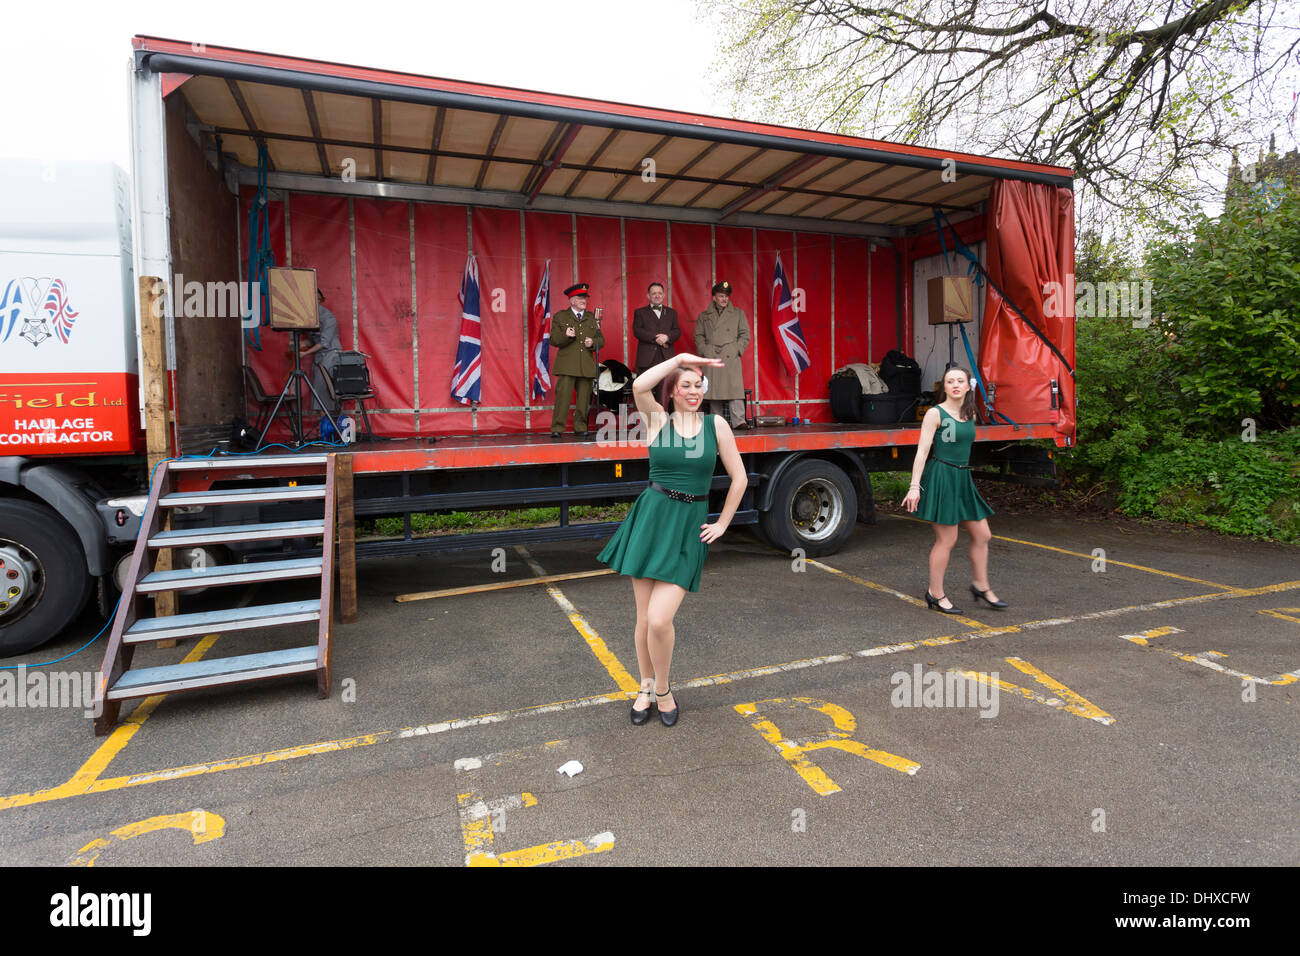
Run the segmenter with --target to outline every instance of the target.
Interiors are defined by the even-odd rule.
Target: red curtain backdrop
[[[356,303],[359,340],[356,347],[366,355],[377,407],[399,410],[371,415],[371,426],[380,434],[404,437],[416,436],[413,336],[414,325],[412,307],[410,209],[407,203],[357,198],[352,201],[356,241]],[[298,235],[297,223],[291,223],[294,235]],[[334,310],[342,326],[344,317]],[[351,340],[350,333],[340,340]]]
[[[482,405],[477,414],[477,431],[482,432],[518,432],[524,429],[525,379],[523,360],[525,315],[531,301],[523,303],[523,260],[521,214],[516,211],[476,208],[472,211],[473,247],[478,258],[482,319],[483,384],[481,393]]]
[[[793,262],[782,258],[794,290],[803,290],[804,299],[800,322],[807,345],[811,364],[799,377],[800,418],[817,422],[833,422],[828,401],[828,381],[834,370],[831,363],[832,237],[824,234],[798,233],[796,253]],[[765,350],[780,373],[789,377],[784,361],[779,351],[780,346],[772,332],[770,310],[773,262],[767,265],[760,263],[758,272],[767,274],[764,290],[760,296],[767,304],[766,334],[771,347]],[[810,399],[820,399],[824,401],[802,405]]]
[[[1051,282],[1063,287],[1067,276],[1073,274],[1074,236],[1073,192],[1066,188],[1012,181],[996,182],[990,203],[990,222],[987,261],[988,275],[1074,366],[1074,303],[1063,293],[1055,297],[1066,304],[1062,315],[1045,315]],[[980,347],[981,372],[995,387],[995,410],[1018,422],[1055,422],[1059,436],[1073,436],[1075,428],[1075,391],[1072,376],[1051,350],[990,286],[987,291]],[[1058,409],[1051,409],[1050,380],[1056,379],[1061,391]]]
[[[695,319],[710,303],[713,281],[726,278],[733,286],[733,301],[748,317],[753,341],[744,361],[743,378],[760,402],[759,412],[829,422],[828,379],[834,368],[855,361],[876,361],[895,344],[895,285],[901,257],[883,246],[869,253],[867,239],[766,230],[395,201],[296,194],[290,197],[289,227],[292,262],[286,257],[284,204],[271,202],[269,214],[277,263],[317,269],[318,284],[339,321],[341,345],[366,352],[377,399],[369,404],[375,433],[394,437],[549,430],[553,393],[531,404],[531,307],[548,258],[551,262],[551,313],[568,305],[562,291],[576,279],[592,284],[592,306],[602,306],[606,346],[600,356],[633,365],[632,311],[646,301],[645,288],[652,280],[665,282],[682,328],[678,351],[692,351]],[[450,380],[460,329],[459,287],[469,249],[478,254],[484,340],[482,402],[477,412],[450,399]],[[804,291],[805,309],[800,318],[814,364],[799,377],[799,407],[795,403],[795,381],[785,369],[771,328],[770,293],[775,257],[779,250],[793,287]],[[263,351],[245,354],[267,390],[277,394],[289,370],[289,335],[262,329]],[[241,193],[242,256],[247,261],[247,213],[253,190]],[[870,354],[867,345],[867,268],[872,272]],[[832,332],[832,246],[835,328]]]
[[[420,434],[439,434],[471,430],[471,412],[450,398],[450,380],[457,350],[460,325],[460,310],[457,299],[469,246],[469,218],[465,207],[433,204],[415,204],[416,296],[418,319],[418,392],[420,405],[419,426]],[[377,397],[381,407],[385,407],[383,395]]]

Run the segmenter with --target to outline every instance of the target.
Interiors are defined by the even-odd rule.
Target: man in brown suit
[[[549,344],[558,349],[550,367],[556,383],[551,432],[551,438],[559,438],[563,432],[571,396],[575,403],[574,434],[581,436],[587,435],[587,421],[593,381],[598,373],[595,352],[605,345],[597,316],[588,310],[589,288],[588,283],[578,283],[565,290],[571,306],[554,314]]]
[[[729,282],[723,281],[713,285],[713,304],[698,316],[694,333],[697,355],[707,358],[720,358],[726,363],[724,368],[711,369],[712,374],[708,376],[708,409],[711,414],[722,415],[733,428],[746,428],[743,377],[740,360],[750,343],[751,335],[744,312],[730,303],[732,288]]]
[[[662,283],[652,282],[647,289],[649,304],[635,310],[633,320],[633,333],[638,342],[635,360],[636,371],[640,373],[671,358],[674,353],[674,343],[680,338],[681,332],[676,311],[664,305],[665,291]]]

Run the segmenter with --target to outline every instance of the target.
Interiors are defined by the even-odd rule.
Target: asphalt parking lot
[[[333,694],[320,701],[311,678],[157,698],[125,707],[117,731],[97,739],[80,707],[6,707],[0,755],[0,859],[16,865],[692,865],[696,864],[1297,865],[1300,853],[1294,805],[1300,676],[1300,550],[1203,534],[1044,518],[994,519],[993,584],[1010,610],[973,609],[963,538],[946,581],[962,618],[928,612],[922,601],[930,528],[906,517],[882,515],[877,526],[859,526],[844,551],[813,562],[775,553],[742,530],[712,548],[700,590],[678,614],[673,683],[683,710],[678,726],[631,726],[627,712],[636,681],[631,585],[611,575],[398,604],[397,594],[595,570],[600,542],[509,551],[501,574],[487,552],[362,564],[359,622],[335,627]],[[138,651],[136,667],[292,645],[294,636],[250,632]],[[77,650],[99,627],[86,615],[72,633],[7,665],[43,663]],[[47,669],[95,671],[104,640]],[[584,768],[571,778],[556,770],[573,759]],[[290,600],[285,589],[246,601]]]

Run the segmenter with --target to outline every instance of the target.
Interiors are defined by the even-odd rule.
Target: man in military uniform
[[[751,336],[746,317],[742,310],[730,304],[732,288],[729,282],[722,281],[712,286],[713,304],[698,316],[694,333],[697,355],[707,358],[720,358],[726,363],[725,367],[712,369],[708,381],[708,412],[724,417],[733,428],[746,428],[742,367],[740,360],[750,343]]]
[[[638,342],[635,361],[636,371],[640,373],[671,358],[674,353],[674,344],[681,334],[676,311],[664,305],[665,291],[662,283],[652,282],[647,290],[649,304],[635,310],[633,320],[633,333]]]
[[[571,306],[554,314],[550,342],[558,350],[551,364],[551,372],[555,379],[555,396],[550,437],[559,438],[563,432],[571,396],[575,404],[574,433],[580,436],[587,435],[587,421],[593,381],[598,373],[595,352],[605,345],[596,314],[588,310],[589,288],[588,283],[578,283],[564,290]]]

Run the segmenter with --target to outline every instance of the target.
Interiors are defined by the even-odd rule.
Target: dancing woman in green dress
[[[633,382],[633,397],[647,427],[651,484],[635,502],[626,519],[597,558],[621,574],[632,576],[636,607],[635,645],[641,677],[640,691],[632,707],[631,721],[638,726],[649,720],[657,698],[661,721],[669,727],[676,723],[681,709],[670,694],[669,673],[675,637],[673,619],[687,591],[697,592],[708,545],[722,536],[738,509],[748,483],[732,431],[724,419],[700,411],[706,392],[701,367],[723,367],[723,361],[680,353],[638,375]],[[717,522],[708,523],[708,494],[718,455],[732,482]],[[655,386],[660,386],[659,401],[654,396]]]
[[[970,451],[975,437],[975,400],[968,371],[961,368],[952,368],[945,372],[943,383],[945,398],[941,404],[927,411],[922,421],[921,436],[914,462],[911,485],[903,503],[907,510],[933,523],[936,539],[929,556],[929,588],[925,596],[929,608],[948,614],[961,614],[944,592],[944,577],[951,551],[957,540],[959,525],[966,527],[971,539],[969,550],[973,578],[970,592],[977,601],[983,599],[991,608],[1004,609],[1008,606],[990,589],[988,579],[988,544],[991,536],[986,519],[994,513],[976,489],[969,468]],[[934,458],[926,461],[932,447]]]

